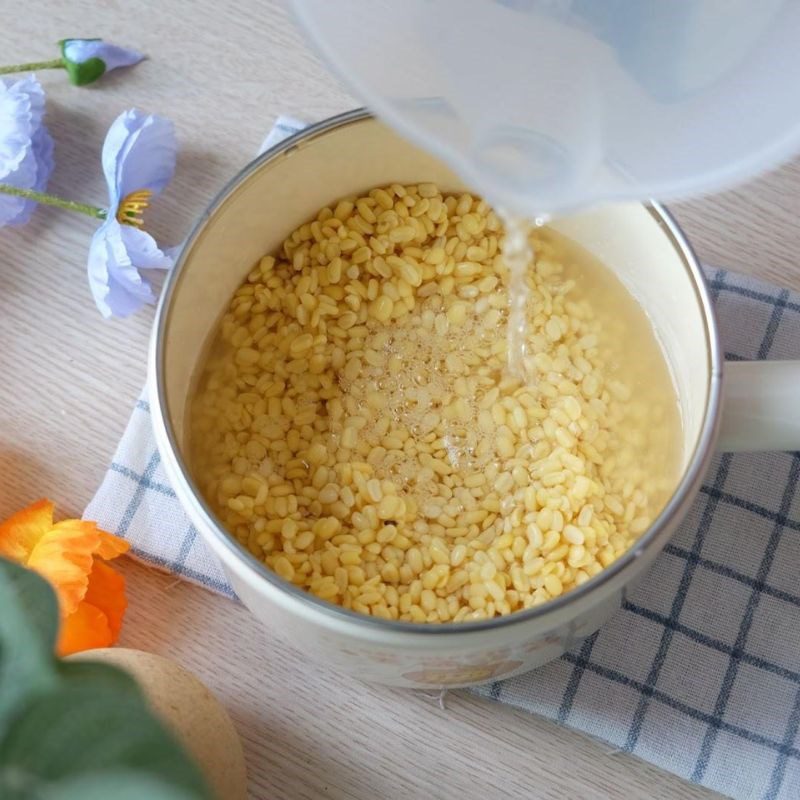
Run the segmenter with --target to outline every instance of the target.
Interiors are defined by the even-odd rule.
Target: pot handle
[[[734,362],[730,361],[725,364],[723,387],[723,404],[721,426],[717,449],[724,452],[786,451],[800,450],[800,361],[772,361]]]

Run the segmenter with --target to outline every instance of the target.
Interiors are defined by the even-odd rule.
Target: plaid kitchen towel
[[[479,688],[479,694],[544,716],[597,737],[686,778],[741,800],[793,800],[800,797],[800,498],[800,453],[718,455],[688,516],[643,583],[628,595],[621,610],[603,629],[557,661],[525,675]],[[146,391],[138,401],[107,475],[84,515],[131,541],[133,553],[144,561],[228,596],[234,595],[215,557],[205,547],[182,510],[164,474],[152,433]],[[800,355],[800,296],[723,270],[707,270],[727,359],[788,359]],[[300,128],[298,123],[280,119],[264,147]]]

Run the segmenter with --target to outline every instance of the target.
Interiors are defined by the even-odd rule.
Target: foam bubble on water
[[[359,433],[371,447],[381,446],[386,436],[381,431],[382,420],[389,418],[393,429],[405,429],[413,443],[439,432],[437,449],[443,450],[452,467],[461,470],[482,470],[494,457],[494,445],[491,435],[480,433],[478,424],[479,406],[484,390],[480,388],[465,397],[458,394],[456,384],[461,375],[448,368],[448,359],[469,357],[476,343],[493,341],[494,325],[489,331],[483,327],[485,312],[479,315],[473,308],[464,323],[443,333],[420,327],[426,312],[443,313],[441,297],[433,296],[420,303],[417,313],[393,325],[390,338],[385,337],[386,327],[368,322],[369,331],[363,350],[375,349],[381,357],[380,363],[365,369],[353,382],[340,373],[339,382],[344,395],[358,399],[358,413],[368,421]],[[420,464],[416,449],[388,453],[376,467],[378,479],[390,479],[406,490],[412,492],[420,503],[429,497],[423,481],[419,481]],[[454,420],[446,419],[445,409],[460,397],[467,416]],[[382,409],[371,409],[365,399],[370,391],[379,391],[386,403]],[[478,453],[478,444],[488,436],[490,440]],[[380,340],[381,346],[372,345]]]

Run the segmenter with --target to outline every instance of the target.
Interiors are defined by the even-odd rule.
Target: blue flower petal
[[[172,260],[173,264],[177,263],[177,261],[186,243],[185,239],[184,241],[176,245],[170,247],[164,248],[164,252],[166,256]]]
[[[43,123],[45,101],[44,92],[35,77],[28,76],[18,81],[0,81],[0,182],[27,189],[45,190],[53,167],[53,142]],[[0,195],[0,226],[22,224],[27,221],[36,205],[33,201],[7,195]]]
[[[173,124],[165,118],[141,112],[136,108],[122,113],[112,124],[105,139],[102,154],[102,164],[109,191],[111,208],[109,214],[115,214],[120,199],[135,191],[146,190],[159,194],[170,181],[174,172],[177,153],[177,145]]]
[[[35,132],[31,141],[30,151],[25,161],[26,168],[30,168],[25,188],[31,188],[37,191],[44,191],[47,187],[48,182],[54,166],[53,153],[54,146],[52,138],[46,128],[42,127]],[[21,201],[17,213],[4,224],[16,226],[26,224],[37,206],[35,201],[0,195],[0,227],[3,223],[3,207],[5,198]],[[21,173],[17,173],[16,178],[20,178]],[[15,181],[12,185],[21,185]]]
[[[47,129],[43,125],[34,134],[32,138],[31,145],[32,151],[35,157],[37,166],[37,176],[34,184],[32,188],[37,191],[43,192],[46,188],[50,176],[54,167],[54,143],[52,138]]]
[[[166,252],[161,250],[151,235],[141,229],[127,225],[120,225],[120,232],[121,238],[127,254],[132,264],[138,269],[170,269],[174,263],[174,259]]]
[[[172,265],[172,259],[163,253],[149,234],[130,226],[121,225],[114,219],[109,219],[95,232],[89,249],[88,270],[89,283],[96,305],[104,317],[119,316],[124,317],[134,312],[147,303],[155,303],[156,296],[150,283],[140,274],[139,269],[169,269]]]
[[[64,41],[62,51],[65,58],[74,63],[81,64],[92,58],[98,58],[105,63],[106,72],[117,68],[135,65],[145,58],[143,54],[105,42],[99,39],[69,39]]]
[[[32,75],[19,80],[10,80],[0,79],[0,178],[4,179],[15,171],[23,161],[33,133],[41,123],[44,110],[44,93],[41,86]]]

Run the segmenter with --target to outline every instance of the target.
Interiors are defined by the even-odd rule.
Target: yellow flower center
[[[143,214],[149,205],[153,193],[149,190],[141,190],[129,194],[120,202],[116,216],[116,218],[120,223],[131,225],[138,227],[142,227],[143,223]]]

